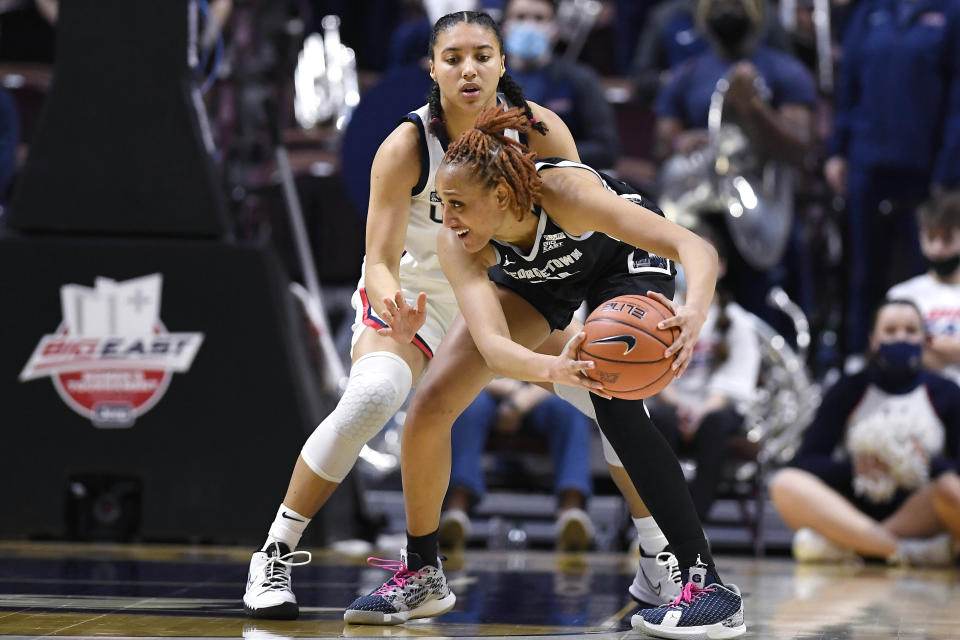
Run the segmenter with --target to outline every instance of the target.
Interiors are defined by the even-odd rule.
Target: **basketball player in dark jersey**
[[[682,592],[672,603],[639,612],[633,619],[634,627],[662,637],[735,638],[745,633],[741,595],[737,587],[721,583],[678,462],[664,438],[646,417],[642,401],[610,398],[600,384],[583,375],[594,363],[575,359],[584,333],[577,334],[558,357],[533,352],[555,329],[566,326],[583,300],[593,307],[620,294],[647,294],[653,276],[660,277],[660,290],[672,292],[673,260],[684,264],[688,295],[682,307],[654,290],[648,294],[670,307],[676,315],[659,323],[662,328],[677,327],[681,333],[663,356],[674,357],[674,375],[681,375],[689,362],[715,288],[718,256],[712,246],[691,232],[668,221],[639,196],[622,197],[595,171],[579,163],[556,160],[536,164],[525,146],[502,135],[507,128],[524,129],[528,119],[518,110],[484,109],[472,127],[451,144],[436,175],[437,192],[443,204],[443,229],[438,237],[439,260],[455,294],[462,315],[450,329],[412,400],[403,432],[402,469],[407,522],[407,557],[417,556],[419,569],[404,566],[380,589],[355,601],[344,614],[347,621],[386,624],[400,622],[409,610],[440,608],[451,595],[437,557],[435,537],[450,470],[450,429],[456,417],[495,375],[530,381],[547,381],[589,388],[600,426],[677,555],[684,581]]]
[[[573,137],[558,116],[548,109],[525,100],[521,89],[506,72],[502,38],[496,23],[484,12],[460,11],[440,18],[433,28],[429,45],[431,75],[435,81],[426,105],[408,115],[380,146],[371,169],[371,195],[367,221],[366,256],[353,302],[356,311],[349,380],[337,406],[310,435],[299,454],[283,501],[280,505],[261,548],[252,554],[243,601],[246,612],[256,618],[296,618],[300,611],[292,586],[292,567],[309,562],[310,552],[295,550],[306,527],[354,465],[362,448],[400,408],[458,313],[457,303],[436,257],[436,239],[442,223],[440,202],[435,200],[434,176],[450,140],[471,127],[482,108],[500,104],[521,107],[533,123],[527,137],[532,148],[543,155],[577,156]],[[630,507],[642,546],[636,576],[628,590],[636,599],[655,604],[669,600],[679,592],[675,556],[666,550],[666,541],[654,519],[650,517],[610,445],[603,440],[604,453],[611,475]],[[592,418],[594,410],[584,389],[555,384],[555,392]],[[540,347],[550,353],[558,353],[577,328],[572,326],[566,336],[559,331]],[[380,332],[389,323],[390,332]]]

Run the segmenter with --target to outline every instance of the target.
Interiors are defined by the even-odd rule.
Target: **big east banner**
[[[161,298],[162,274],[154,274],[121,282],[98,277],[93,288],[75,284],[64,285],[60,291],[63,319],[56,332],[43,336],[18,378],[22,382],[49,376],[58,393],[68,406],[100,427],[129,427],[141,415],[150,409],[163,397],[174,372],[183,373],[188,371],[204,338],[202,333],[168,332],[159,317]]]

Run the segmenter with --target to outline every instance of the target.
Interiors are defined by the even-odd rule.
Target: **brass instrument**
[[[761,158],[739,125],[723,119],[725,95],[730,84],[726,76],[717,82],[711,98],[708,116],[709,145],[688,155],[674,155],[665,162],[660,174],[660,205],[668,218],[684,226],[694,227],[703,215],[722,214],[735,247],[749,264],[759,270],[766,270],[778,263],[786,249],[793,218],[793,170],[781,162]],[[758,77],[758,94],[769,93]]]
[[[341,43],[339,28],[341,19],[334,15],[327,15],[322,20],[323,35],[313,33],[308,36],[299,55],[294,77],[295,94],[294,109],[297,122],[304,129],[314,128],[318,123],[331,122],[336,130],[341,133],[345,130],[351,114],[359,102],[359,91],[357,77],[355,51]]]

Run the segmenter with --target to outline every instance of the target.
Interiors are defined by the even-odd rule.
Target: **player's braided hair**
[[[427,56],[433,58],[435,45],[440,33],[460,23],[475,24],[485,27],[494,33],[500,50],[504,49],[503,36],[496,22],[486,13],[474,11],[460,11],[443,16],[437,20],[431,31]],[[498,89],[504,96],[510,105],[522,108],[532,128],[545,136],[548,130],[544,123],[535,119],[523,93],[522,89],[510,75],[505,73],[499,80]],[[439,83],[434,82],[428,95],[429,113],[429,131],[446,147],[450,142],[444,122]]]
[[[508,190],[511,198],[520,211],[529,211],[533,204],[540,202],[541,182],[534,163],[535,155],[525,145],[504,135],[506,129],[526,130],[530,126],[526,116],[520,108],[514,108],[504,111],[498,107],[482,109],[473,126],[462,134],[449,146],[442,163],[463,165],[479,178],[484,179],[489,188],[501,182]]]

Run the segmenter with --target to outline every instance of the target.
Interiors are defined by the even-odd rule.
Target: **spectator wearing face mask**
[[[927,272],[892,287],[886,296],[890,299],[904,299],[912,301],[922,312],[930,338],[924,351],[924,364],[960,384],[960,191],[940,195],[921,207],[918,213],[920,249],[929,267]]]
[[[697,21],[710,46],[708,50],[690,59],[679,67],[659,93],[656,102],[658,151],[662,158],[674,152],[688,153],[707,144],[707,120],[710,101],[719,80],[726,77],[730,84],[724,104],[731,112],[729,117],[744,129],[752,144],[761,155],[797,163],[802,161],[809,147],[811,134],[811,113],[816,97],[813,79],[800,62],[791,56],[769,48],[759,41],[765,19],[766,5],[765,0],[698,0],[696,7]]]
[[[801,164],[809,149],[812,136],[812,110],[817,98],[812,77],[798,60],[782,52],[766,47],[760,40],[767,5],[765,0],[698,0],[696,7],[697,24],[710,46],[707,51],[688,60],[679,67],[659,92],[656,102],[656,154],[661,161],[675,154],[687,156],[707,146],[710,141],[707,129],[710,102],[720,80],[725,78],[729,83],[724,100],[724,121],[738,124],[761,163],[772,158],[795,166]],[[728,265],[728,280],[734,296],[745,309],[762,317],[770,318],[765,296],[770,286],[782,282],[784,269],[762,272],[750,266],[738,252],[732,251]],[[721,216],[712,215],[714,225],[726,244],[732,244]],[[800,274],[808,272],[809,268],[802,264],[796,271]]]
[[[957,473],[960,456],[960,386],[922,368],[922,352],[926,337],[922,314],[910,301],[890,299],[877,310],[870,336],[870,362],[862,372],[841,378],[827,392],[790,466],[777,473],[770,482],[770,495],[784,521],[795,531],[793,554],[799,561],[837,561],[858,556],[886,559],[893,563],[913,565],[949,565],[956,555],[951,537],[960,541],[960,478]]]
[[[833,191],[846,199],[846,219],[849,250],[846,353],[859,354],[866,345],[867,314],[883,297],[890,284],[924,270],[918,248],[915,212],[918,205],[929,198],[932,189],[955,188],[960,182],[960,4],[952,0],[862,0],[857,2],[843,38],[841,67],[838,76],[833,131],[824,168],[825,178]]]
[[[614,168],[619,158],[619,138],[613,109],[604,99],[604,88],[597,74],[590,68],[580,64],[565,64],[552,54],[558,31],[556,20],[556,2],[549,0],[510,0],[505,4],[503,28],[508,71],[523,88],[528,99],[549,109],[561,117],[572,133],[582,162],[598,168]]]
[[[657,5],[652,11],[640,36],[632,65],[632,75],[638,100],[644,103],[652,102],[663,84],[669,80],[674,70],[684,62],[707,51],[710,47],[695,24],[695,0],[668,0]],[[790,51],[789,37],[779,22],[775,11],[767,10],[761,38],[765,46],[783,51]]]

